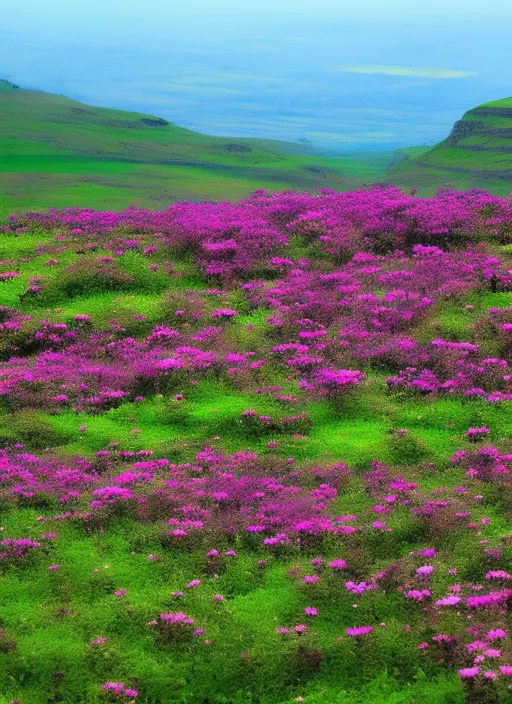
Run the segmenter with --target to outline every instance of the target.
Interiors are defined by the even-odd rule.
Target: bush
[[[131,289],[134,283],[134,278],[120,269],[115,262],[105,261],[91,257],[83,257],[59,273],[59,276],[45,284],[37,300],[45,304],[56,300],[107,291],[123,291]]]
[[[388,447],[390,452],[392,463],[400,465],[409,465],[418,463],[425,458],[428,453],[428,449],[424,442],[413,435],[406,429],[400,429],[398,430],[391,430],[388,439]]]

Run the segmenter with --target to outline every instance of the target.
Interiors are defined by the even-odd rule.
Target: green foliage
[[[115,262],[102,262],[95,258],[84,257],[64,269],[59,277],[51,281],[44,289],[41,296],[41,301],[45,303],[63,298],[67,299],[92,293],[101,292],[105,290],[118,291],[128,290],[134,286],[134,279],[118,267]]]
[[[417,464],[425,458],[428,454],[428,449],[424,442],[405,429],[401,430],[390,430],[388,443],[391,460],[394,464],[401,465],[413,465]]]
[[[64,445],[70,440],[71,435],[64,430],[55,428],[42,414],[32,411],[20,411],[7,416],[0,416],[0,446],[11,446],[17,442],[21,442],[27,449],[38,451]]]

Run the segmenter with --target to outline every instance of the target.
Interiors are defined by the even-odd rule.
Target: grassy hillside
[[[315,154],[311,146],[270,140],[217,138],[187,130],[159,118],[138,113],[92,107],[62,96],[21,89],[6,81],[0,81],[0,217],[12,212],[52,207],[80,206],[98,208],[122,209],[130,204],[156,208],[181,200],[235,200],[259,188],[276,191],[288,189],[312,191],[319,187],[331,187],[341,190],[354,188],[364,182],[380,181],[391,154],[377,154],[374,161],[323,157]]]
[[[431,149],[403,150],[403,159],[389,169],[388,178],[398,186],[414,186],[424,193],[428,193],[448,182],[454,187],[461,189],[476,188],[483,188],[500,195],[506,195],[512,191],[512,97],[481,105],[465,113],[462,119],[456,122],[449,137]]]

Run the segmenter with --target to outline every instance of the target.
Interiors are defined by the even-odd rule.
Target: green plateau
[[[456,122],[449,136],[434,147],[414,148],[401,150],[401,159],[388,170],[387,177],[393,183],[398,186],[416,187],[422,195],[428,195],[446,182],[458,190],[480,188],[501,196],[507,196],[512,190],[512,97],[485,103],[466,112],[460,120]]]

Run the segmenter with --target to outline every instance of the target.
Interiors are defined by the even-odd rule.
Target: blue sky
[[[416,0],[326,0],[233,0],[189,0],[185,2],[178,0],[146,0],[142,2],[122,0],[3,0],[2,14],[4,18],[17,17],[30,21],[30,15],[45,16],[53,16],[58,12],[63,22],[72,16],[93,14],[104,16],[118,12],[118,19],[139,16],[147,16],[152,12],[169,18],[178,14],[196,14],[199,21],[202,14],[234,13],[238,15],[251,14],[263,15],[267,14],[276,15],[280,14],[325,16],[360,17],[383,16],[404,17],[444,15],[479,15],[503,17],[512,17],[512,0],[430,0],[423,2]]]

